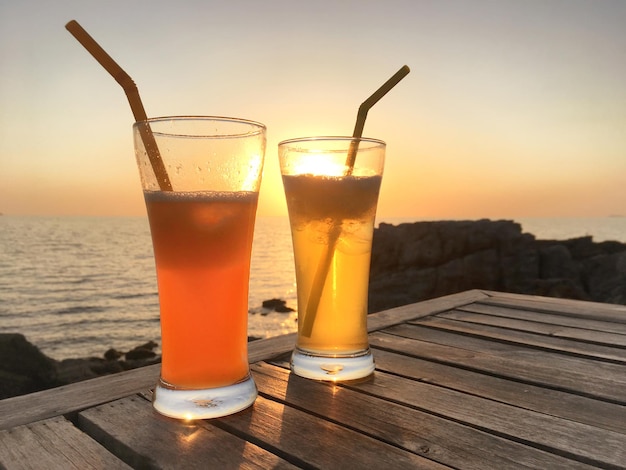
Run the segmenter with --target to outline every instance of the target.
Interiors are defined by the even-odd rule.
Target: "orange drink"
[[[289,140],[279,143],[279,157],[291,228],[296,275],[298,303],[298,333],[296,347],[292,356],[291,367],[294,373],[309,378],[332,381],[357,379],[371,374],[375,368],[367,337],[367,305],[371,251],[375,217],[384,163],[385,143],[374,139],[357,139],[346,137],[318,137]],[[348,149],[358,141],[356,158],[352,167],[347,164]]]
[[[240,119],[213,117],[167,117],[138,122],[134,126],[135,151],[143,189],[153,243],[159,294],[162,346],[161,374],[153,396],[153,408],[167,416],[185,419],[201,419],[222,416],[239,411],[251,405],[257,396],[257,390],[249,370],[247,345],[248,289],[253,232],[265,149],[265,127],[261,124]],[[154,172],[155,154],[160,159],[168,180],[167,186]],[[153,144],[145,135],[154,136]]]
[[[258,194],[252,192],[232,193],[189,193],[146,191],[145,198],[151,229],[156,264],[161,314],[163,359],[161,377],[164,382],[187,388],[221,387],[243,380],[248,375],[247,346],[248,276],[250,266],[250,255]]]

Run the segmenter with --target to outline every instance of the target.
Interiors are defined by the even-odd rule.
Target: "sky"
[[[146,215],[132,142],[133,116],[122,88],[63,27],[75,18],[136,82],[148,116],[189,115],[231,116],[260,121],[267,126],[268,143],[258,213],[261,217],[287,214],[277,158],[277,143],[288,138],[317,135],[351,135],[359,105],[405,63],[412,72],[369,111],[363,135],[387,142],[386,162],[378,209],[379,217],[465,218],[588,217],[626,214],[626,0],[360,0],[172,1],[0,0],[0,213],[22,215]]]

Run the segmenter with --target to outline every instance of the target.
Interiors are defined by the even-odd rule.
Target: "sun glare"
[[[294,165],[292,174],[307,174],[317,176],[343,176],[345,173],[346,167],[344,162],[338,163],[336,157],[331,155],[317,154],[312,158],[305,158],[299,161]]]

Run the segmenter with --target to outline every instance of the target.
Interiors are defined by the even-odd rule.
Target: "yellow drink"
[[[381,179],[379,175],[368,177],[347,176],[343,177],[304,175],[284,175],[283,179],[291,225],[298,290],[299,327],[298,348],[313,354],[352,355],[368,350],[366,319],[369,271],[374,220]],[[330,259],[321,291],[315,289],[316,277],[327,255]],[[306,316],[314,316],[313,322]],[[319,299],[310,298],[317,295]]]
[[[298,330],[297,343],[291,358],[291,369],[295,374],[312,379],[335,381],[360,379],[373,373],[375,368],[367,334],[367,308],[370,260],[375,216],[385,157],[385,142],[376,139],[343,137],[309,137],[279,142],[279,157],[291,227],[296,273],[298,304]]]

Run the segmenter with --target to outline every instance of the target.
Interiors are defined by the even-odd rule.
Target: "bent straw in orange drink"
[[[132,79],[111,57],[87,32],[77,21],[72,20],[64,26],[85,48],[113,77],[122,87],[127,97],[136,122],[145,121],[148,119],[136,85]],[[153,135],[148,126],[142,128],[142,138],[145,147],[148,151],[151,165],[159,183],[160,188],[163,192],[172,189],[169,178],[161,158]]]
[[[148,119],[134,82],[76,21],[71,21],[65,26],[124,89],[136,120],[133,127],[136,158],[142,183],[154,249],[159,295],[162,344],[161,374],[153,395],[153,408],[166,416],[185,419],[202,419],[228,415],[249,407],[257,397],[257,390],[249,369],[247,349],[248,289],[252,239],[266,143],[266,130],[263,124],[242,119],[205,116],[186,117],[180,116]]]

